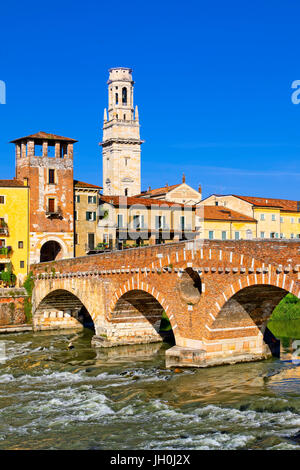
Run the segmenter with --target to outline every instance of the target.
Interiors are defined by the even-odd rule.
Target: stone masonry
[[[45,318],[49,327],[51,314],[58,327],[59,319],[74,318],[83,304],[93,319],[96,334],[93,340],[94,345],[107,347],[116,345],[159,341],[158,326],[162,311],[166,312],[172,326],[177,345],[167,351],[167,365],[203,366],[261,359],[270,356],[270,350],[264,338],[267,321],[276,305],[288,291],[300,297],[299,271],[300,265],[300,241],[264,241],[260,240],[220,241],[193,241],[141,248],[39,264],[32,266],[35,276],[35,286],[33,296],[33,312],[34,324],[37,329],[45,324]],[[66,295],[69,301],[65,305]]]

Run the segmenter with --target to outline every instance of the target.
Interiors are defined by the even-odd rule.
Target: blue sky
[[[214,192],[299,199],[300,167],[300,105],[291,104],[292,82],[300,78],[299,45],[299,20],[300,6],[293,1],[271,0],[244,2],[239,0],[193,1],[99,1],[72,2],[55,0],[48,4],[30,1],[2,2],[0,35],[1,43],[0,79],[7,83],[7,105],[0,105],[0,137],[1,178],[14,177],[14,150],[10,140],[42,130],[76,138],[74,169],[76,179],[102,185],[101,153],[100,146],[103,109],[107,104],[107,80],[109,67],[125,66],[134,68],[135,102],[139,107],[142,138],[146,141],[142,147],[142,188],[178,183],[184,171],[188,183],[195,187],[201,182],[204,197]]]

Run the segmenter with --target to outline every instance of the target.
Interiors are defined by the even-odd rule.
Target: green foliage
[[[162,316],[160,328],[161,331],[168,331],[172,329],[170,322],[165,312],[166,311],[163,311]]]
[[[268,326],[269,330],[273,333],[276,338],[280,339],[285,338],[300,339],[300,321],[298,320],[280,321],[282,320],[275,320],[273,321],[269,321]]]
[[[33,272],[31,271],[30,271],[23,284],[23,286],[25,289],[29,297],[31,297],[34,286]]]
[[[274,321],[278,321],[295,320],[300,319],[300,299],[289,293],[285,296],[274,310],[270,320]]]
[[[11,287],[15,286],[16,282],[16,276],[13,272],[13,268],[11,263],[9,263],[6,270],[0,273],[1,279],[4,283],[10,287]]]
[[[25,298],[24,303],[24,310],[26,318],[26,322],[29,323],[33,322],[32,321],[32,305],[31,301],[32,293],[34,287],[34,283],[33,274],[31,270],[23,284],[23,286],[28,294],[28,298]]]

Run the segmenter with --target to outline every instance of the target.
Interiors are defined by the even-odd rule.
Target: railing
[[[60,207],[56,207],[58,208],[54,210],[49,210],[49,207],[48,210],[46,212],[46,216],[49,218],[58,218],[62,217],[63,213],[62,215],[62,209]]]

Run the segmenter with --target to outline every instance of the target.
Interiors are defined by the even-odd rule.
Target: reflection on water
[[[165,368],[165,351],[168,345],[159,343],[95,350],[90,347],[91,332],[85,330],[80,333],[60,333],[54,332],[0,336],[1,343],[5,342],[6,360],[0,364],[0,449],[256,449],[300,449],[297,439],[292,439],[300,429],[300,365],[293,363],[289,355],[290,343],[285,342],[283,360],[273,359],[265,361],[201,369],[185,369],[180,374]],[[70,341],[74,344],[74,350],[66,348]]]

